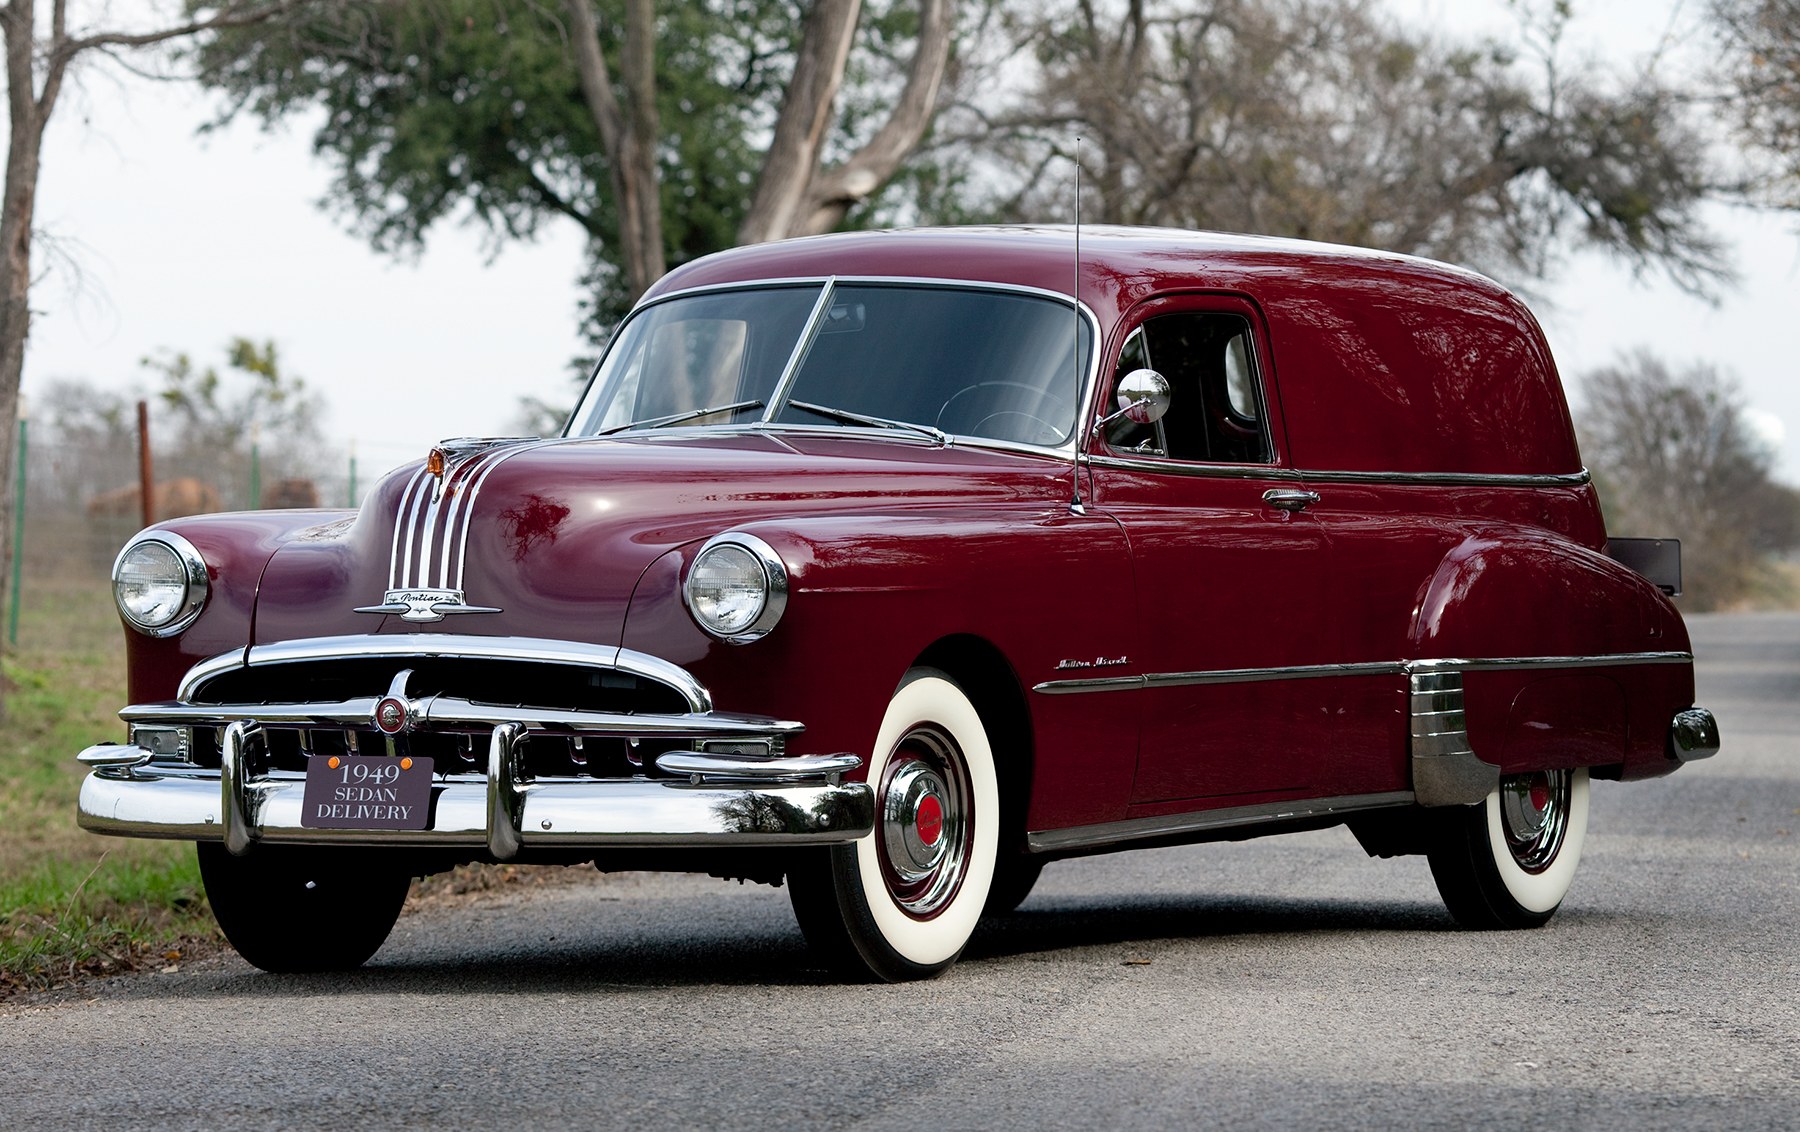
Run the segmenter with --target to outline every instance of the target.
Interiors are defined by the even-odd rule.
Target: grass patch
[[[124,736],[116,712],[125,702],[123,646],[106,576],[82,569],[53,574],[26,574],[18,645],[0,658],[0,677],[6,683],[6,714],[0,732],[0,826],[8,832],[0,842],[0,993],[55,986],[82,976],[164,964],[197,947],[216,947],[217,934],[205,905],[191,845],[99,836],[77,826],[75,802],[84,770],[72,757],[85,745]]]

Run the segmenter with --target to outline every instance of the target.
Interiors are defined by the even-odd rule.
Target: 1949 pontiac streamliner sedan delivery
[[[1590,780],[1655,778],[1718,749],[1715,719],[1696,706],[1688,633],[1665,593],[1679,583],[1667,544],[1608,538],[1541,330],[1512,295],[1478,275],[1414,258],[1270,239],[1144,230],[1057,228],[855,233],[738,249],[672,271],[626,318],[560,438],[447,441],[385,479],[357,511],[207,515],[146,529],[118,557],[113,580],[129,648],[128,742],[89,747],[79,818],[97,833],[193,840],[218,923],[244,958],[271,971],[352,968],[382,945],[414,876],[473,860],[584,863],[785,883],[808,943],[844,974],[895,979],[934,975],[956,960],[981,915],[1017,905],[1046,861],[1098,851],[1349,825],[1370,854],[1424,853],[1453,917],[1471,928],[1535,927],[1562,902],[1584,843]]]

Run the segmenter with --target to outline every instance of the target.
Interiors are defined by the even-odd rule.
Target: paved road
[[[783,893],[693,878],[633,877],[501,896],[406,917],[368,970],[328,980],[260,975],[237,960],[115,982],[77,996],[12,1005],[0,1019],[0,1127],[865,1127],[869,1128],[1090,1127],[1792,1128],[1800,1125],[1800,721],[1800,616],[1694,618],[1703,701],[1720,714],[1727,747],[1719,758],[1653,784],[1595,784],[1590,837],[1576,885],[1557,920],[1540,932],[1469,935],[1450,926],[1421,859],[1369,860],[1344,830],[1056,864],[1018,916],[984,929],[959,967],[935,983],[894,987],[831,985],[810,968]]]

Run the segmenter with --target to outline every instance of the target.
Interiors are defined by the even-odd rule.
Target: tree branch
[[[802,40],[753,199],[739,228],[739,243],[758,243],[795,234],[810,198],[807,191],[814,175],[860,13],[860,0],[817,0],[807,17]]]
[[[839,166],[813,176],[807,195],[810,213],[792,234],[816,234],[832,230],[851,207],[871,196],[892,178],[926,133],[937,109],[938,94],[947,67],[954,20],[951,0],[921,0],[918,43],[902,91],[891,115],[870,141]]]

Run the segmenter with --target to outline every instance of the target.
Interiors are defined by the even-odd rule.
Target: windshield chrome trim
[[[834,275],[825,279],[806,324],[796,341],[782,372],[773,389],[760,421],[765,424],[773,423],[788,400],[805,361],[809,356],[828,313],[837,281]]]
[[[1083,385],[1069,440],[1052,447],[949,432],[957,446],[990,447],[1071,458],[1081,451],[1081,441],[1098,392],[1098,375],[1104,345],[1099,318],[1089,306],[1063,291],[1007,282],[920,276],[837,275],[820,277],[792,277],[731,281],[686,287],[639,302],[615,327],[607,346],[570,414],[562,439],[576,440],[595,439],[599,434],[570,435],[567,430],[576,424],[576,413],[586,401],[623,328],[645,311],[678,298],[729,291],[747,291],[831,285],[831,290],[855,285],[889,285],[1023,294],[1050,300],[1060,305],[1072,305],[1089,330],[1091,347],[1083,375]],[[713,436],[727,430],[804,428],[767,419],[752,424],[697,426]],[[857,429],[858,436],[892,432],[886,429]],[[634,433],[629,429],[607,435],[621,439]]]

